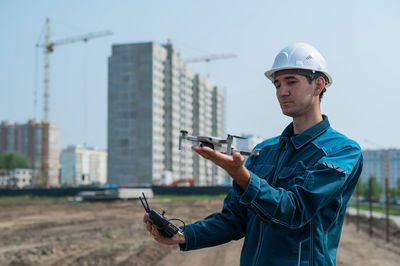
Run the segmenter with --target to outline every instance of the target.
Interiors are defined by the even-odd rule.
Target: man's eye
[[[296,81],[288,81],[288,85],[292,85],[296,83]]]

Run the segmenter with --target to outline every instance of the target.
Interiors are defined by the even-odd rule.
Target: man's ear
[[[315,79],[315,83],[316,85],[314,94],[315,96],[319,96],[324,88],[325,88],[326,83],[324,78],[320,76]]]

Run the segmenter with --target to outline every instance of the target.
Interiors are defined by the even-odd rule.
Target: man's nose
[[[277,95],[280,96],[285,96],[290,94],[290,91],[288,86],[281,85],[277,91]]]

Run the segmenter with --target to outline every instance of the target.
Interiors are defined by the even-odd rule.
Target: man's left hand
[[[192,149],[204,158],[211,161],[215,164],[219,166],[228,172],[228,173],[236,182],[244,191],[249,183],[250,177],[250,173],[244,165],[245,159],[241,154],[237,152],[230,155],[223,154],[208,147],[193,146]]]

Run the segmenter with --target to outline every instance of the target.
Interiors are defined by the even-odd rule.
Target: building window
[[[121,139],[120,142],[120,146],[128,146],[129,142],[128,139]]]

